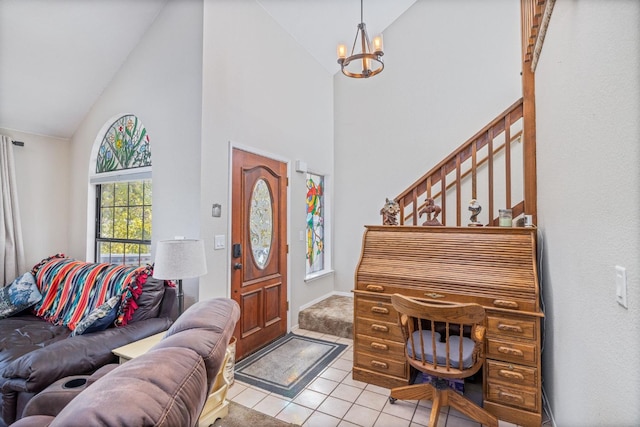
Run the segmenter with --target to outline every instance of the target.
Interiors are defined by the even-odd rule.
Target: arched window
[[[149,146],[149,139],[146,129],[139,119],[133,115],[125,115],[116,120],[108,129],[104,136],[100,145],[96,162],[96,174],[118,171],[123,171],[138,168],[151,167],[151,154]]]
[[[142,265],[151,262],[152,193],[150,140],[146,129],[137,116],[130,114],[126,114],[107,124],[96,140],[93,157],[95,166],[90,177],[91,184],[95,186],[95,236],[94,253],[96,262],[135,265]]]

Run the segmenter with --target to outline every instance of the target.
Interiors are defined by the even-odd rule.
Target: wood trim
[[[537,194],[536,149],[536,122],[535,99],[535,75],[529,67],[523,67],[523,74],[522,78],[523,90],[523,132],[524,138],[523,153],[524,165],[523,163],[525,213],[532,215],[533,224],[537,224]]]
[[[555,0],[546,0],[543,14],[533,50],[531,64],[531,71],[535,72],[542,48],[551,17],[552,12],[555,4]]]

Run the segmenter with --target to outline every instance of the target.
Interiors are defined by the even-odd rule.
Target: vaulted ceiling
[[[123,64],[129,54],[166,4],[166,0],[0,0],[0,127],[24,132],[64,138],[71,137],[89,110]],[[234,0],[239,1],[255,1],[331,74],[337,72],[336,45],[341,42],[351,44],[360,18],[360,3],[356,0]],[[371,35],[380,33],[408,9],[417,0],[366,0],[364,4],[364,19]]]

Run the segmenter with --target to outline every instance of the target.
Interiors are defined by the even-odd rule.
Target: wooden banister
[[[508,207],[522,214],[524,208],[516,209],[523,202],[512,204],[513,174],[520,174],[520,178],[516,180],[522,187],[522,162],[518,165],[513,164],[512,145],[522,142],[523,99],[520,99],[493,120],[395,198],[400,207],[400,225],[419,225],[419,214],[425,208],[427,199],[433,199],[441,209],[441,217],[438,218],[443,225],[454,221],[457,226],[466,225],[463,213],[467,208],[465,194],[471,199],[477,199],[489,215],[484,223],[493,224],[497,217],[497,207],[501,208]],[[504,182],[496,183],[496,160],[500,156],[504,165]],[[505,194],[497,201],[496,194]],[[486,181],[487,185],[480,184]]]
[[[533,224],[537,223],[536,150],[535,109],[535,84],[534,73],[555,0],[521,0],[521,25],[523,97],[498,116],[395,198],[400,208],[400,225],[419,225],[419,216],[426,211],[427,200],[432,199],[441,210],[438,220],[445,226],[449,220],[459,226],[464,225],[463,213],[467,210],[465,195],[478,201],[484,212],[484,224],[495,225],[498,221],[498,209],[511,208],[514,218],[525,213],[532,216]],[[504,163],[504,172],[500,171],[500,163]],[[518,150],[512,149],[521,143]]]
[[[523,64],[530,66],[532,71],[536,71],[535,70],[546,32],[555,0],[521,0],[522,30],[523,33],[522,42]]]

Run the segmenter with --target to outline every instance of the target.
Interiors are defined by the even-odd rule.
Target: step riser
[[[353,298],[333,295],[299,312],[298,320],[299,328],[325,334],[329,334],[349,339],[353,339]]]

